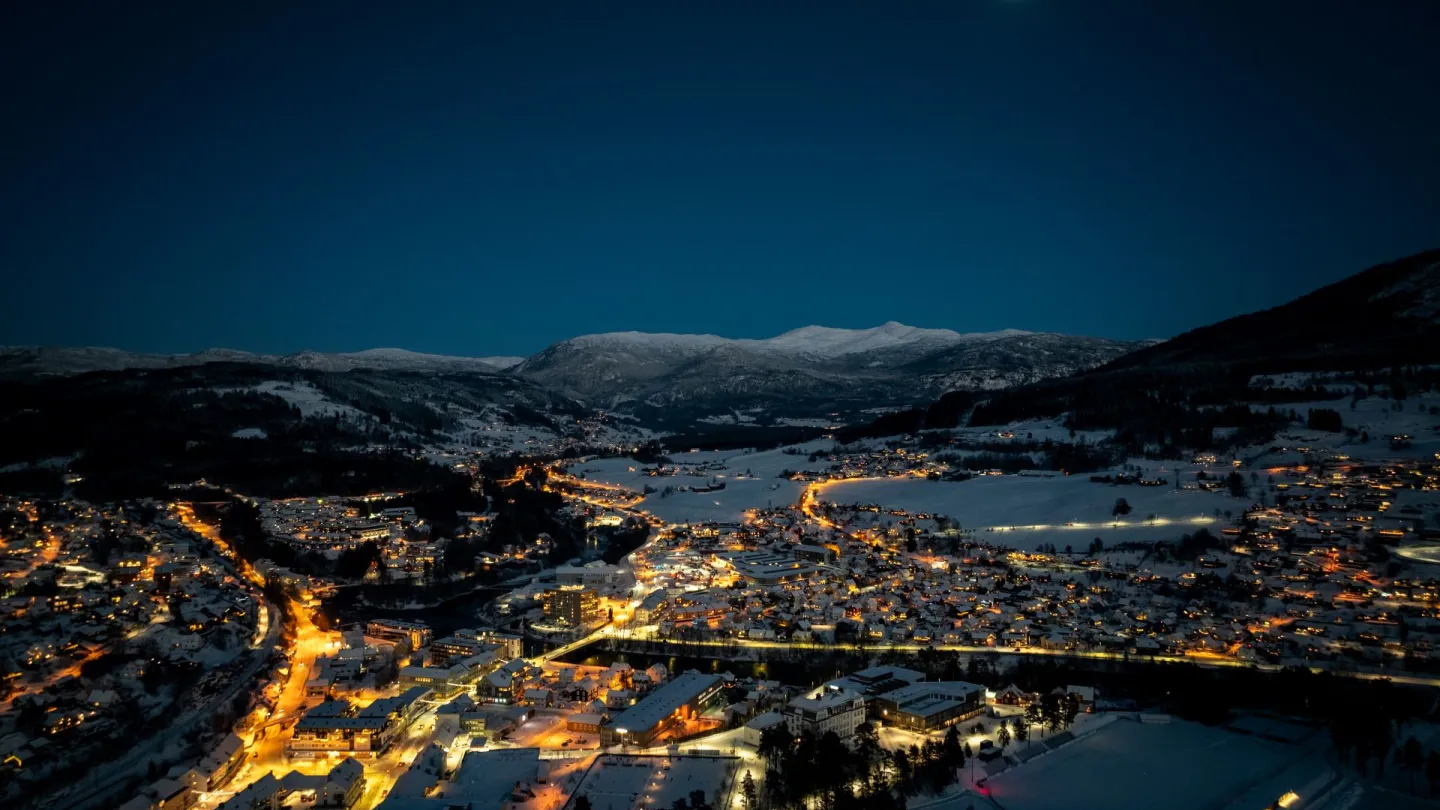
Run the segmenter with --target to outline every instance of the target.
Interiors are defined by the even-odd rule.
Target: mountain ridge
[[[447,374],[498,375],[520,379],[591,407],[613,410],[660,423],[681,422],[738,409],[787,415],[862,410],[868,407],[906,405],[953,390],[991,390],[1089,369],[1145,344],[1012,329],[975,333],[916,327],[892,321],[867,329],[845,329],[811,325],[763,339],[668,333],[617,332],[583,335],[556,343],[527,358],[467,358],[382,348],[345,353],[299,352],[286,355],[267,355],[223,349],[180,355],[140,354],[105,348],[0,347],[0,378],[70,376],[95,371],[184,368],[219,362],[330,372],[370,370]]]

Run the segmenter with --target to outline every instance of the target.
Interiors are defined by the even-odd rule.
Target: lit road
[[[709,647],[735,649],[787,649],[867,651],[874,653],[890,651],[917,653],[925,649],[976,655],[1009,655],[1072,659],[1102,660],[1135,663],[1184,663],[1217,668],[1246,668],[1270,672],[1283,671],[1283,666],[1243,661],[1213,653],[1198,653],[1181,656],[1169,655],[1138,655],[1106,651],[1053,650],[1035,647],[1016,648],[905,642],[868,645],[770,641],[738,638],[721,640],[675,640],[643,635],[637,630],[632,630],[629,635],[634,640],[680,648]],[[1371,672],[1309,667],[1315,673],[1328,672],[1335,675],[1366,680],[1388,680],[1402,684],[1440,687],[1440,677],[1381,672]],[[582,641],[588,644],[609,633],[596,632]],[[568,645],[567,653],[584,646],[580,641]]]
[[[177,739],[195,733],[200,724],[210,722],[214,714],[227,706],[243,689],[247,689],[261,670],[280,638],[280,625],[263,619],[266,630],[250,654],[250,659],[232,678],[230,687],[220,691],[202,704],[181,708],[164,734],[157,734],[139,743],[120,758],[95,768],[62,800],[52,801],[48,806],[57,810],[74,810],[101,805],[112,799],[120,788],[145,769],[151,759],[160,759],[162,751]],[[201,535],[214,538],[224,564],[229,551],[218,538],[213,529],[195,519],[192,511],[186,506],[179,509],[182,524]],[[260,615],[273,615],[261,596]]]
[[[293,640],[286,649],[290,660],[288,669],[282,668],[282,679],[273,714],[255,728],[235,730],[249,741],[249,760],[232,781],[228,793],[233,793],[266,773],[281,776],[293,768],[285,761],[284,748],[288,729],[302,712],[306,697],[305,686],[318,656],[333,652],[340,647],[339,633],[328,633],[315,626],[308,609],[301,600],[290,596],[287,606]],[[184,527],[212,542],[222,556],[234,566],[238,574],[258,589],[264,586],[264,578],[228,546],[215,527],[197,518],[190,504],[179,504],[176,511]],[[280,625],[266,618],[267,628],[279,635]],[[262,607],[270,617],[278,613],[265,604],[262,595]],[[222,800],[226,794],[213,794]]]
[[[976,531],[1017,532],[1040,531],[1073,531],[1118,530],[1173,525],[1187,525],[1202,526],[1216,524],[1217,518],[1197,515],[1189,518],[1158,518],[1136,521],[1070,522],[1062,524],[1000,525],[970,527]],[[888,477],[868,477],[848,479],[835,479],[822,482],[812,482],[802,494],[798,507],[805,516],[825,528],[840,530],[840,526],[820,514],[816,508],[819,502],[819,497],[826,489],[845,484],[864,482],[879,482],[896,480]]]

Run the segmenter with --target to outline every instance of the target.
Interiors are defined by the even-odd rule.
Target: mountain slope
[[[1440,362],[1440,250],[1432,250],[1368,269],[1353,276],[1314,291],[1279,307],[1235,317],[1190,331],[1162,343],[1125,355],[1096,370],[1100,373],[1130,369],[1156,369],[1188,364],[1242,365],[1258,373],[1278,371]]]
[[[1434,365],[1440,363],[1440,249],[1380,265],[1271,309],[1232,318],[1123,355],[1106,364],[1071,376],[1044,379],[994,392],[954,390],[925,407],[887,416],[846,430],[851,437],[895,434],[960,425],[1003,425],[1025,420],[1062,417],[1076,430],[1111,430],[1127,452],[1179,452],[1178,448],[1205,449],[1222,433],[1235,443],[1267,441],[1289,403],[1314,403],[1317,394],[1303,388],[1274,388],[1252,382],[1257,376],[1290,372],[1351,372],[1388,379],[1390,370],[1407,365],[1410,375],[1435,376]]]

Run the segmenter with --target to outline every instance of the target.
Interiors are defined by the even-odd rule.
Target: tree
[[[1112,516],[1116,517],[1123,516],[1130,514],[1132,510],[1131,506],[1125,498],[1117,498],[1112,509]]]
[[[1248,495],[1244,477],[1237,471],[1232,471],[1226,480],[1227,489],[1232,496],[1239,498],[1244,498]]]
[[[1041,725],[1043,736],[1044,712],[1041,701],[1034,701],[1025,708],[1024,718],[1027,724],[1032,725]]]
[[[757,754],[766,761],[769,768],[773,769],[778,767],[782,756],[793,744],[794,739],[784,724],[780,723],[763,729],[757,749]]]
[[[891,752],[891,762],[896,774],[897,784],[903,792],[906,792],[913,779],[914,771],[914,764],[912,759],[905,749],[897,748]]]
[[[1019,743],[1024,743],[1028,741],[1029,737],[1029,723],[1023,718],[1015,725],[1014,738]]]
[[[958,727],[952,724],[948,729],[941,745],[941,756],[947,766],[957,770],[964,766],[965,758],[964,750],[959,735]]]
[[[592,810],[592,805],[587,795],[582,794],[576,797],[573,806],[573,810]]]
[[[855,751],[865,772],[864,776],[868,779],[872,777],[883,750],[879,744],[878,731],[872,724],[865,722],[856,728],[855,739]]]
[[[753,777],[748,769],[744,774],[741,785],[741,791],[743,806],[746,810],[758,810],[758,792]]]
[[[1415,776],[1426,764],[1422,746],[1414,736],[1410,736],[1398,753],[1401,758],[1401,766],[1409,775],[1409,786],[1412,793],[1414,792],[1414,784]]]
[[[775,807],[782,805],[785,801],[786,788],[781,773],[774,769],[769,769],[766,774],[765,787],[765,792],[768,806]]]
[[[690,806],[696,810],[708,807],[705,797],[705,791],[698,789],[690,792],[689,796]]]
[[[1011,735],[1008,724],[1002,724],[999,729],[997,737],[998,743],[1002,751],[1008,746],[1011,741]]]

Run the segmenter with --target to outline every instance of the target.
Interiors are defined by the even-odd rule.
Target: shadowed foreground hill
[[[1302,370],[1344,370],[1403,364],[1440,362],[1440,248],[1380,265],[1310,293],[1281,306],[1236,317],[1187,332],[1168,341],[1121,356],[1090,373],[1094,375],[1129,369],[1164,369],[1190,364],[1237,364],[1257,373]]]

